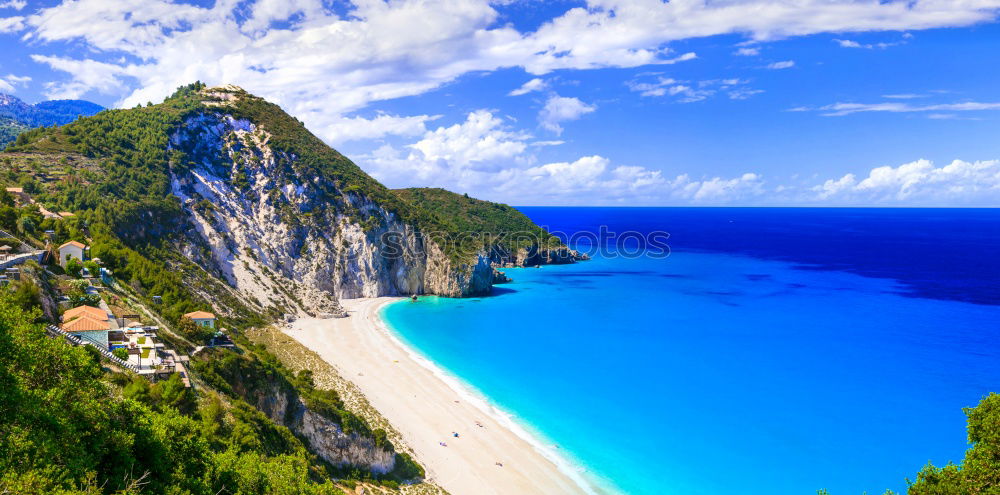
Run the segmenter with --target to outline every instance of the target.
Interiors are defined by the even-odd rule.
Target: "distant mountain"
[[[30,128],[68,124],[80,116],[92,116],[105,108],[89,101],[79,100],[52,100],[30,105],[16,97],[5,94],[0,94],[0,149],[4,148],[9,143],[15,140],[20,133]]]

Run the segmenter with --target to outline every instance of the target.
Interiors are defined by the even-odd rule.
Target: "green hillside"
[[[308,445],[285,427],[268,418],[225,383],[193,390],[184,388],[176,374],[168,380],[151,385],[147,380],[102,368],[91,347],[72,347],[62,339],[49,338],[36,322],[40,315],[35,309],[28,310],[8,291],[0,291],[0,431],[0,493],[35,494],[220,494],[340,494],[355,481],[375,482],[391,490],[398,480],[423,476],[422,470],[402,454],[397,460],[395,470],[378,482],[369,473],[330,467],[308,451]],[[229,373],[240,373],[242,382],[254,381],[259,386],[279,386],[305,395],[308,402],[324,415],[339,416],[344,425],[362,434],[384,439],[384,433],[370,432],[365,422],[343,411],[335,394],[315,389],[308,374],[293,375],[266,351],[246,342],[240,354],[230,352],[225,358],[200,358],[201,374],[211,382]]]
[[[509,249],[525,248],[532,245],[537,245],[544,248],[560,247],[564,244],[549,232],[533,223],[529,218],[519,211],[508,205],[475,199],[439,188],[406,188],[392,191],[408,203],[432,216],[434,220],[449,232],[471,234],[481,239],[480,243],[490,244],[492,239],[498,244]]]

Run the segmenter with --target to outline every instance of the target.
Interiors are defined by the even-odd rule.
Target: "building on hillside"
[[[63,218],[68,218],[73,217],[76,215],[74,213],[65,211],[61,211],[56,213]]]
[[[63,316],[62,330],[107,349],[109,344],[109,333],[111,326],[107,313],[103,309],[90,306],[80,306],[66,311]]]
[[[60,266],[65,267],[70,258],[75,258],[82,262],[84,259],[84,252],[87,246],[77,241],[69,241],[58,247],[59,257],[59,262]]]
[[[197,325],[215,329],[215,322],[216,318],[214,314],[203,311],[195,311],[184,315],[184,317],[189,318]]]

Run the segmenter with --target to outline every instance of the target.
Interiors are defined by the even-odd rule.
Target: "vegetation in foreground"
[[[0,493],[55,493],[176,494],[259,493],[342,494],[341,488],[363,480],[390,488],[403,479],[423,476],[422,469],[400,453],[395,471],[380,481],[360,470],[334,469],[311,454],[302,440],[243,400],[225,381],[220,383],[221,392],[203,386],[198,393],[184,387],[178,374],[155,385],[135,376],[102,368],[97,355],[86,347],[73,347],[61,339],[48,337],[38,322],[39,310],[15,298],[11,292],[0,290],[0,432]],[[344,409],[335,393],[314,389],[307,373],[292,374],[263,349],[252,346],[247,354],[229,351],[223,359],[203,358],[198,366],[210,382],[227,373],[243,373],[243,380],[273,381],[303,393],[308,404],[323,415],[339,415],[345,427],[386,440]]]

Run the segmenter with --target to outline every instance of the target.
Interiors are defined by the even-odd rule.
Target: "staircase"
[[[69,342],[74,345],[89,345],[97,349],[102,355],[121,368],[129,370],[138,374],[139,370],[138,367],[116,356],[111,352],[102,344],[82,335],[76,335],[66,332],[60,328],[53,325],[47,325],[46,330],[49,335],[56,336],[62,336]]]

